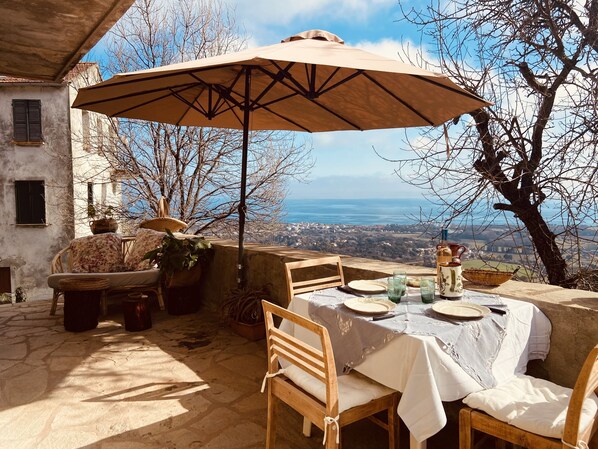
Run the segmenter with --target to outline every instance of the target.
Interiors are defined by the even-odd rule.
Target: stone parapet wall
[[[579,290],[570,290],[544,284],[537,284],[514,281],[509,281],[499,287],[485,288],[466,283],[465,287],[469,289],[499,294],[503,296],[528,301],[539,307],[552,323],[551,351],[544,363],[533,365],[533,374],[547,378],[562,385],[572,387],[583,362],[589,352],[598,342],[598,293]],[[285,306],[288,304],[284,266],[285,262],[321,257],[328,254],[285,247],[247,244],[245,250],[248,288],[262,288],[266,285],[274,300]],[[205,277],[200,288],[204,303],[212,310],[218,309],[225,299],[228,292],[236,287],[237,243],[233,241],[210,239],[215,249],[215,255],[212,265],[206,270]],[[434,275],[434,270],[430,268],[359,258],[341,256],[346,282],[356,279],[375,279],[389,275],[396,269],[404,269],[409,276]]]

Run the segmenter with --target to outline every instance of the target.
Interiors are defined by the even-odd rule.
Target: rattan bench
[[[50,315],[55,315],[59,297],[64,297],[64,293],[60,286],[60,281],[64,279],[81,279],[98,276],[106,279],[109,285],[108,289],[106,290],[107,296],[113,293],[134,291],[155,293],[161,310],[165,309],[160,280],[160,271],[156,268],[147,270],[104,273],[71,273],[72,268],[69,251],[69,246],[58,252],[52,261],[51,268],[51,274],[48,278],[48,284],[53,290],[53,295]],[[135,239],[134,237],[122,237],[122,250],[125,257],[130,250]],[[106,298],[102,299],[102,313],[104,316],[107,312],[107,305]]]

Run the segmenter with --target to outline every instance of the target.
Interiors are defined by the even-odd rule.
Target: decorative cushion
[[[127,255],[125,262],[127,269],[131,271],[144,270],[152,268],[150,264],[149,260],[142,260],[146,253],[160,246],[163,238],[166,234],[165,232],[161,232],[150,229],[140,228],[137,233],[135,240],[130,251]]]
[[[110,233],[106,233],[78,238],[71,241],[69,249],[73,273],[105,273],[122,271],[124,267],[121,239],[120,234]]]
[[[462,401],[469,406],[482,411],[499,420],[529,432],[553,438],[562,438],[569,401],[572,393],[572,389],[563,387],[548,381],[525,375],[518,375],[508,382],[494,388],[472,393]],[[583,404],[579,430],[584,431],[596,415],[598,408],[598,399],[594,393]]]
[[[387,395],[393,393],[393,390],[373,381],[365,376],[353,371],[346,375],[338,376],[339,409],[339,413],[359,405],[367,403],[373,400]],[[294,365],[290,365],[285,368],[284,374],[298,386],[318,399],[323,403],[326,399],[326,391],[325,384],[301,369]]]

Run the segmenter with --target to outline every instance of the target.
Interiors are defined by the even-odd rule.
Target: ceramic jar
[[[440,264],[439,283],[439,291],[441,299],[456,300],[462,299],[463,294],[463,288],[462,267],[460,262],[454,261]]]

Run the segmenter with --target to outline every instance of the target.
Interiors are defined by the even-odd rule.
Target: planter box
[[[264,322],[253,324],[247,324],[238,322],[233,320],[229,320],[229,325],[233,332],[249,340],[253,341],[257,341],[265,338],[266,334]]]

